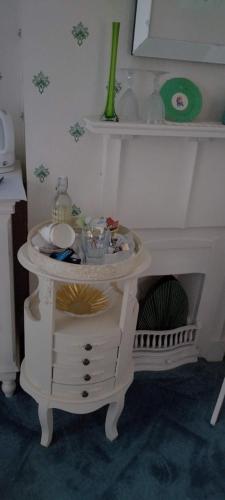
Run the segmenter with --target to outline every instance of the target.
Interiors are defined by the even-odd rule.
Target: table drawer
[[[115,382],[115,378],[112,378],[106,381],[93,384],[89,384],[88,388],[87,385],[83,384],[79,385],[73,385],[54,383],[52,385],[52,396],[56,397],[60,397],[60,399],[71,400],[79,402],[87,402],[96,399],[101,399],[105,397],[113,390]]]
[[[53,374],[52,378],[54,382],[65,384],[83,384],[87,385],[102,381],[110,378],[115,376],[117,356],[110,356],[110,359],[93,361],[87,366],[83,365],[84,364],[78,362],[73,365],[75,366],[68,366],[57,364],[53,367]]]
[[[85,334],[81,336],[77,335],[57,334],[54,335],[53,342],[53,349],[58,352],[73,353],[79,356],[85,353],[97,353],[104,352],[120,345],[121,335],[121,331],[117,330],[114,335],[110,337],[106,334],[105,336],[100,336],[93,334]]]
[[[93,350],[89,352],[82,351],[68,352],[57,352],[53,351],[53,366],[62,365],[72,367],[77,370],[85,369],[105,369],[111,361],[115,363],[117,358],[118,348],[115,348],[104,352],[100,352],[96,350]]]

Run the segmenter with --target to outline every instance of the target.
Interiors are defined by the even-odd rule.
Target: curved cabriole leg
[[[53,429],[53,413],[52,408],[48,408],[45,404],[40,403],[38,409],[39,420],[40,422],[42,432],[41,441],[41,445],[48,447],[52,439]]]
[[[106,437],[111,441],[112,441],[117,438],[118,434],[117,428],[117,424],[124,407],[124,394],[118,401],[110,403],[108,409],[106,417],[105,425],[105,429]]]
[[[2,390],[7,398],[12,396],[14,392],[16,387],[16,383],[15,380],[7,380],[2,382]]]

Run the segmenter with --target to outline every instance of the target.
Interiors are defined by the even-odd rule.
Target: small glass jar
[[[84,229],[83,228],[81,238],[82,244],[82,248],[84,252],[86,263],[91,263],[100,264],[104,262],[104,257],[106,252],[109,245],[109,232],[107,228],[99,227],[88,227]]]

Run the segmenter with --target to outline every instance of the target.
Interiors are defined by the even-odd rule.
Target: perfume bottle
[[[67,191],[68,189],[68,177],[58,177],[57,185],[56,190],[57,188],[57,194],[55,197],[52,212],[52,218],[53,222],[58,223],[63,223],[72,224],[72,201]]]

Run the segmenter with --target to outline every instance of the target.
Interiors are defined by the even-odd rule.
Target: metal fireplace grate
[[[197,342],[199,334],[200,324],[195,324],[187,325],[175,329],[163,331],[141,330],[137,330],[134,337],[133,352],[133,356],[135,364],[135,370],[163,370],[191,362],[197,361],[198,355]]]
[[[165,350],[193,344],[196,342],[199,328],[195,325],[186,325],[186,326],[171,330],[165,331],[147,331],[145,330],[136,332],[134,340],[134,350]]]

